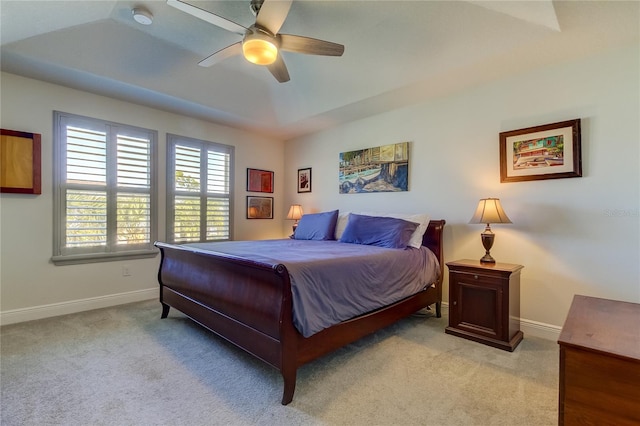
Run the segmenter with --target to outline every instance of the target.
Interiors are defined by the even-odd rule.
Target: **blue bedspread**
[[[284,264],[290,273],[293,301],[293,323],[303,336],[308,337],[327,327],[395,302],[424,289],[438,278],[440,269],[436,256],[426,248],[391,249],[374,246],[343,243],[335,241],[314,241],[286,239],[282,240],[238,241],[211,243],[197,243],[185,245],[203,250],[229,254],[273,265]]]

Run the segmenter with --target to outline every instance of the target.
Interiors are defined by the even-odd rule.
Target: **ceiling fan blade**
[[[227,19],[214,14],[210,12],[179,0],[167,0],[167,4],[177,9],[203,20],[219,27],[238,34],[244,35],[247,30],[245,27]]]
[[[216,52],[199,62],[198,65],[205,67],[209,67],[222,61],[230,57],[242,54],[242,45],[241,41],[231,45]]]
[[[344,46],[340,44],[312,38],[294,35],[280,34],[277,37],[281,40],[280,49],[282,50],[306,54],[330,56],[341,56],[344,52]]]
[[[277,34],[285,20],[292,4],[292,0],[264,0],[264,1],[260,8],[255,24],[267,30],[273,34]]]
[[[272,74],[278,81],[278,82],[283,83],[289,81],[290,77],[286,66],[280,54],[278,54],[276,61],[270,65],[267,65],[267,67]]]

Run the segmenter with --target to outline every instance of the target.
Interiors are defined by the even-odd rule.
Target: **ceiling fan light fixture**
[[[312,55],[333,56],[341,56],[344,52],[344,46],[340,44],[308,37],[279,33],[294,0],[251,0],[250,8],[256,16],[255,23],[248,27],[236,23],[223,17],[188,3],[192,0],[166,0],[168,5],[202,20],[243,37],[242,42],[236,42],[206,57],[197,64],[203,67],[209,67],[230,57],[242,55],[249,63],[266,66],[268,70],[279,83],[284,83],[290,80],[286,64],[279,50]]]
[[[276,61],[278,53],[278,49],[274,42],[268,38],[268,36],[257,33],[253,33],[246,36],[242,43],[243,55],[249,62],[260,65],[270,65]]]

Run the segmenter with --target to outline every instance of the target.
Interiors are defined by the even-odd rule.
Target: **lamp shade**
[[[479,200],[478,206],[474,214],[469,223],[474,224],[506,223],[512,223],[501,206],[500,200],[496,198],[488,198]]]
[[[304,215],[303,210],[300,204],[292,204],[287,215],[287,219],[292,220],[298,220]]]

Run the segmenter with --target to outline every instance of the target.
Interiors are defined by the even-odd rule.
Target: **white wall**
[[[282,225],[286,211],[281,196],[284,183],[284,142],[194,119],[5,73],[1,77],[1,128],[42,134],[42,194],[37,196],[12,194],[1,194],[0,199],[0,311],[3,324],[61,314],[120,303],[157,297],[157,271],[159,258],[63,266],[54,266],[50,261],[52,253],[52,211],[53,207],[52,186],[52,131],[53,109],[157,130],[159,146],[159,171],[160,241],[165,237],[165,182],[166,132],[235,146],[235,169],[234,238],[240,239],[279,238],[283,236]],[[275,172],[275,188],[274,197],[274,220],[245,220],[246,167],[271,170]],[[128,266],[132,276],[122,277],[122,265]]]
[[[574,293],[640,303],[640,129],[640,88],[639,45],[578,61],[545,68],[407,108],[390,112],[287,142],[285,149],[286,181],[294,181],[297,168],[312,167],[312,193],[298,194],[292,185],[285,187],[287,204],[298,201],[307,213],[338,208],[345,211],[369,210],[429,213],[432,218],[445,218],[445,262],[463,258],[479,259],[484,253],[479,236],[484,226],[467,224],[480,198],[498,197],[514,224],[492,226],[497,238],[491,254],[500,262],[522,264],[521,317],[530,330],[537,328],[557,331],[562,326]],[[498,136],[500,132],[567,120],[582,119],[583,178],[576,178],[500,184]],[[411,141],[410,190],[404,193],[338,194],[338,156],[340,152],[404,141]]]
[[[284,219],[288,205],[299,201],[308,213],[336,208],[343,210],[426,211],[434,218],[445,218],[445,261],[480,257],[483,253],[479,235],[483,226],[467,224],[480,197],[499,197],[514,224],[492,226],[497,236],[492,254],[499,261],[526,265],[522,274],[521,317],[528,327],[557,330],[562,325],[574,293],[640,303],[640,47],[636,45],[576,62],[544,68],[408,108],[393,111],[285,143],[214,124],[8,74],[1,73],[1,128],[42,133],[42,196],[4,194],[0,196],[0,320],[3,324],[131,301],[156,297],[158,258],[82,265],[55,266],[49,262],[52,252],[52,110],[59,110],[159,130],[160,165],[164,164],[166,132],[228,144],[236,146],[234,238],[238,239],[279,238],[290,231],[291,222]],[[498,132],[581,117],[582,121],[583,178],[500,184],[499,178]],[[403,141],[411,141],[410,192],[395,193],[339,195],[337,185],[339,152]],[[245,220],[246,167],[275,170],[275,220]],[[313,167],[313,193],[297,194],[295,186],[297,168]],[[160,206],[164,205],[165,174],[160,166]],[[165,215],[160,210],[160,238],[164,237]],[[122,266],[127,264],[133,276],[122,277]]]

